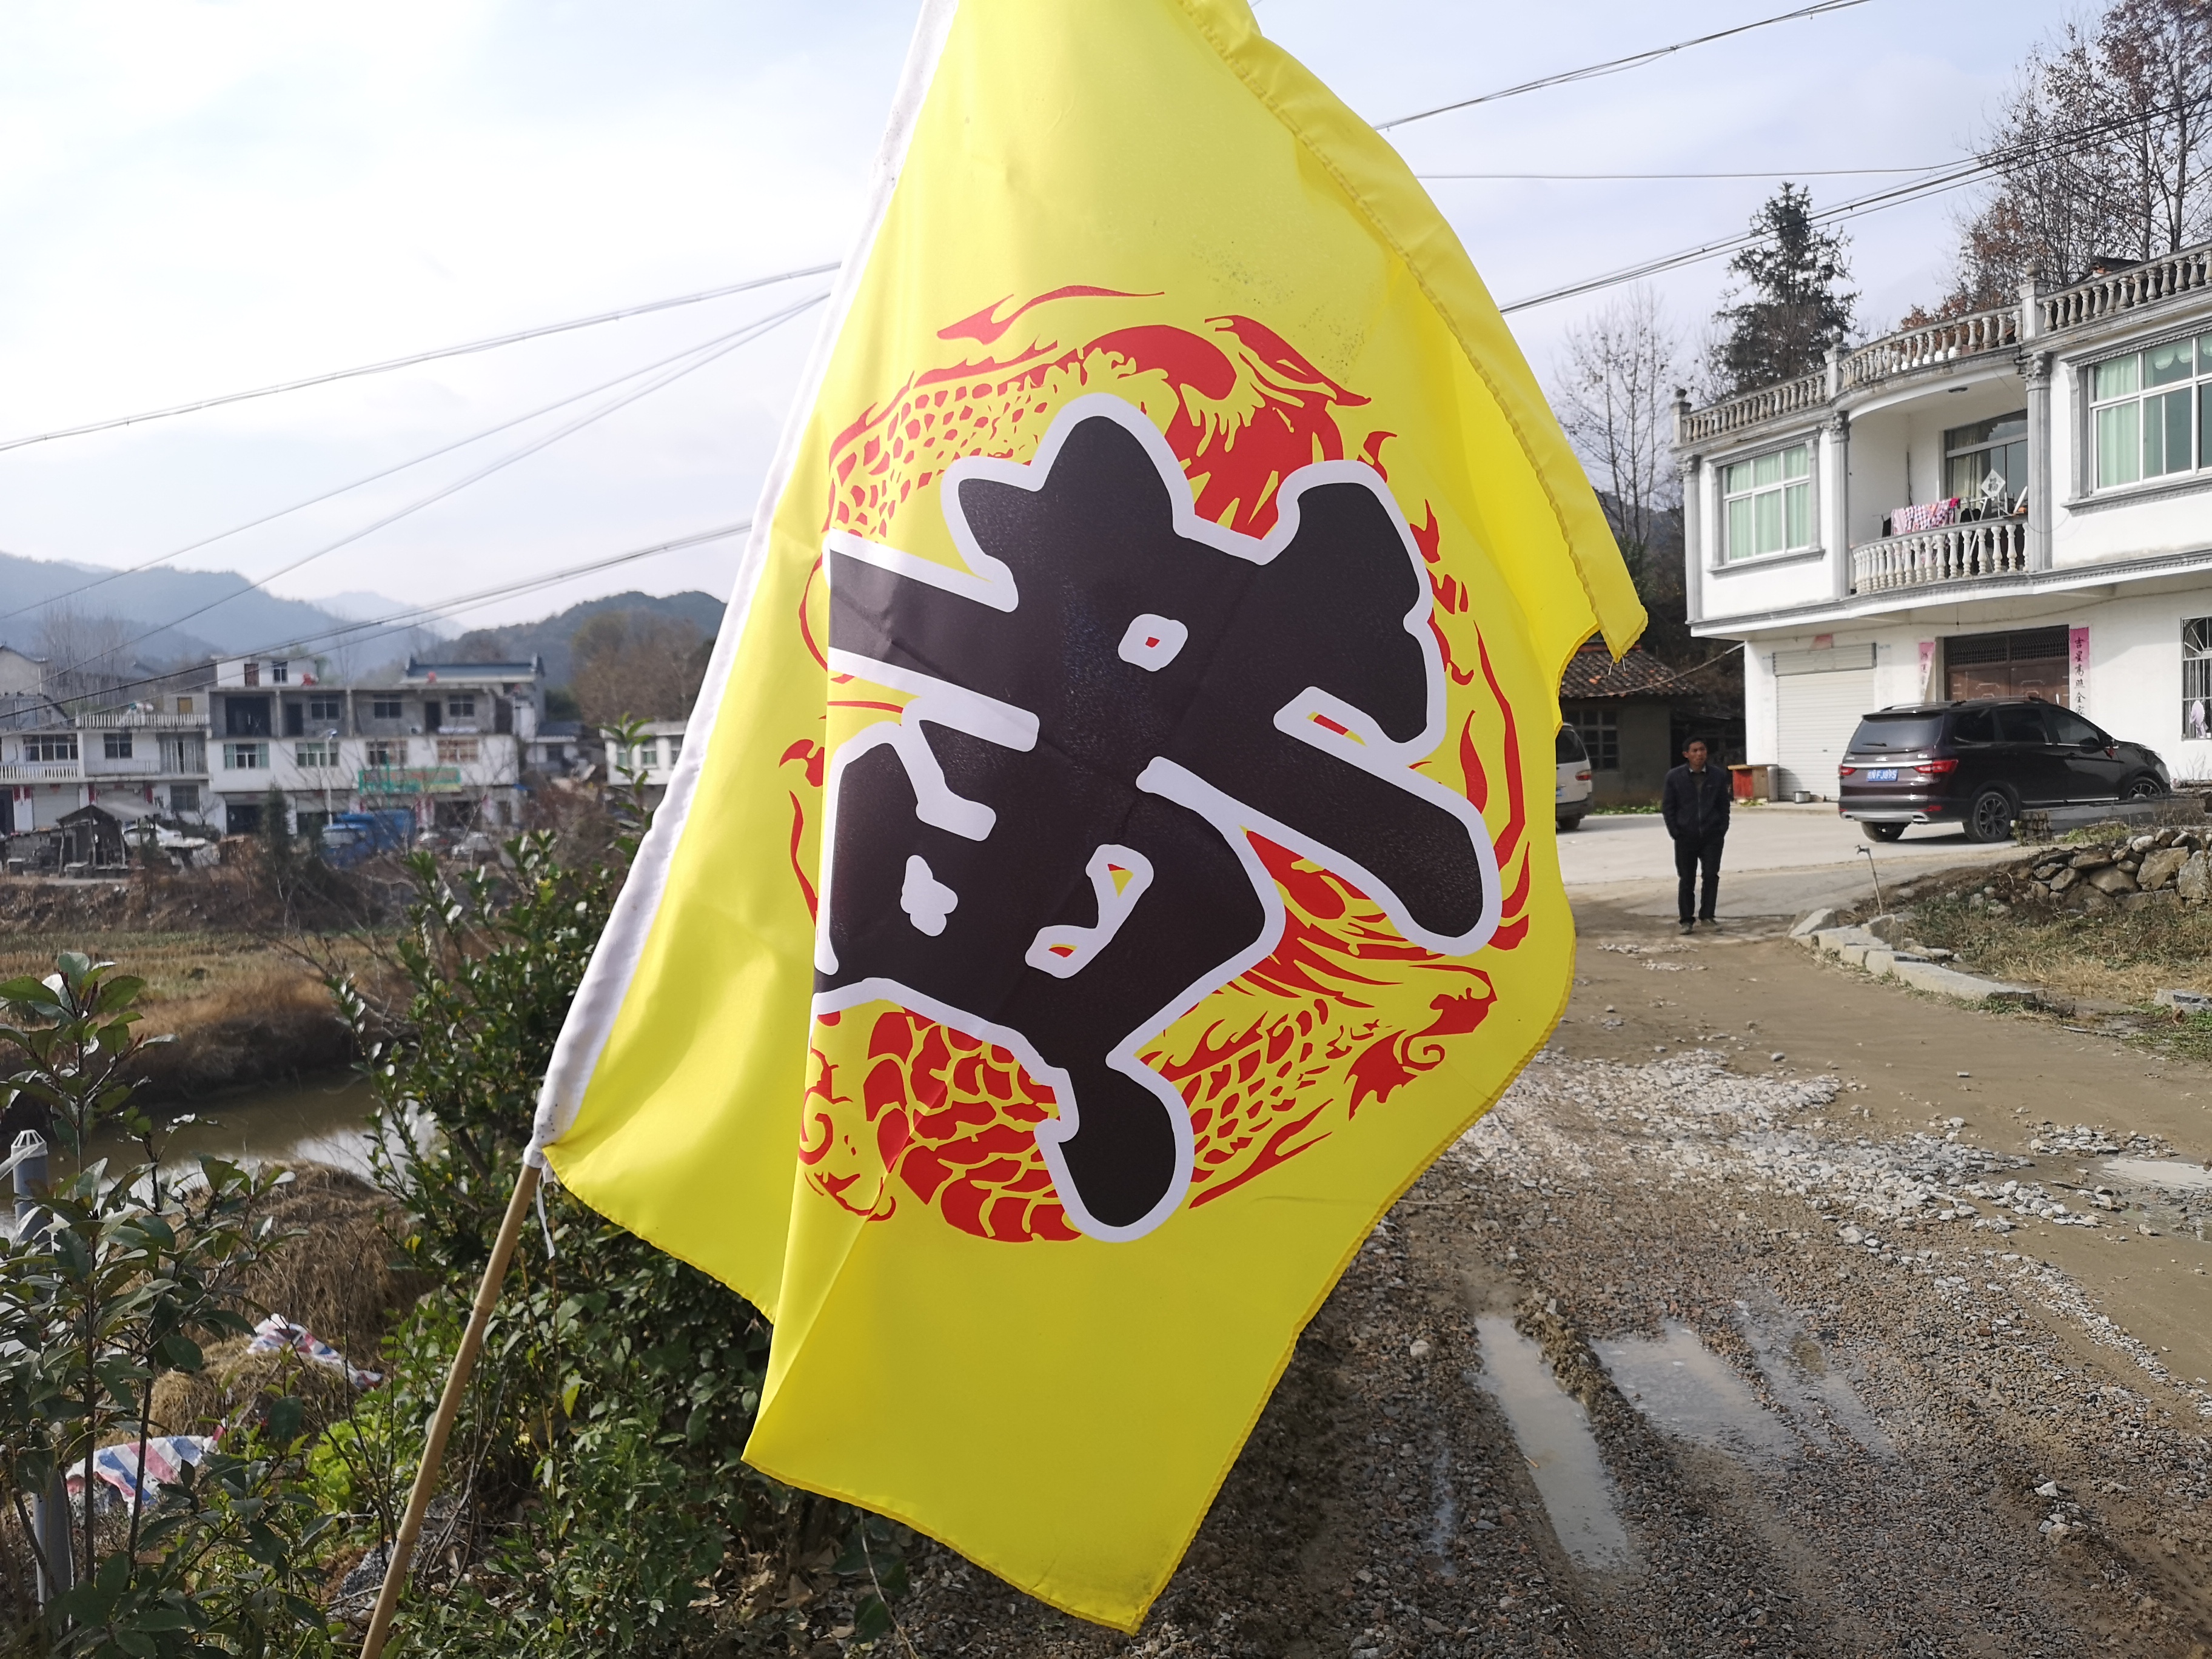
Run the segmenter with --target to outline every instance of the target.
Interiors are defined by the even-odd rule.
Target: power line
[[[1418,173],[1413,176],[1424,180],[1554,181],[1638,181],[1784,179],[1816,177],[1926,173],[1947,164],[1931,166],[1792,169],[1765,171],[1704,171],[1622,173]]]
[[[82,435],[362,376],[376,374],[441,359],[470,355],[533,339],[708,301],[837,270],[838,261],[789,270],[709,289],[403,356],[154,410],[0,441],[0,452],[56,440]]]
[[[1687,49],[1786,21],[1809,18],[1866,3],[1866,0],[1819,0],[1794,10],[1624,57],[1552,75],[1374,124],[1379,132],[1444,113],[1550,88],[1598,78],[1648,64]]]
[[[407,608],[382,617],[356,621],[329,630],[236,653],[240,657],[263,656],[337,641],[349,633],[373,629],[343,643],[355,646],[418,627],[430,616],[449,617],[577,577],[662,554],[746,533],[753,527],[750,519],[692,534],[437,602]],[[144,676],[56,701],[56,704],[109,698],[125,691],[176,679],[187,669]]]
[[[78,586],[46,596],[35,602],[0,614],[0,623],[57,605],[131,574],[137,574],[234,536],[241,534],[456,451],[735,338],[757,325],[756,320],[621,375],[386,468],[140,562],[109,571]]]
[[[1814,224],[1831,224],[1959,188],[2031,163],[2051,152],[2160,117],[2165,111],[2123,115],[2051,133],[2036,141],[1993,151],[1955,163],[1928,177],[1868,194],[1808,216]],[[1741,250],[1762,240],[1758,231],[1747,231],[1558,288],[1500,307],[1501,314],[1525,310]],[[2191,100],[2191,110],[2212,106],[2212,95]]]
[[[270,582],[477,483],[713,362],[817,305],[829,296],[818,293],[750,326],[742,336],[691,362],[665,372],[642,386],[609,400],[592,410],[446,486],[213,600],[116,646],[116,653],[130,649]],[[64,674],[82,669],[86,664],[77,661],[58,672]]]

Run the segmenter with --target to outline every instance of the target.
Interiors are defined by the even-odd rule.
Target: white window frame
[[[1761,560],[1790,557],[1819,550],[1821,546],[1818,487],[1817,441],[1809,438],[1715,464],[1717,568],[1732,568]],[[1780,544],[1771,548],[1758,547],[1758,520],[1761,498],[1771,498],[1778,514]],[[1732,533],[1735,517],[1731,508],[1739,503],[1746,505],[1754,550],[1737,552]],[[1740,468],[1754,479],[1760,462],[1780,462],[1775,479],[1752,483],[1745,489],[1731,489],[1732,479]],[[1802,490],[1804,540],[1792,542],[1789,534],[1790,493]],[[1803,457],[1804,472],[1794,477],[1788,473],[1788,458],[1794,454]]]
[[[441,736],[435,739],[435,760],[437,764],[443,766],[477,764],[481,759],[481,744],[477,738],[471,736]]]
[[[259,740],[247,741],[229,740],[223,744],[223,762],[225,770],[268,770],[268,743]]]
[[[323,739],[310,739],[296,743],[295,750],[295,765],[301,770],[336,769],[339,765],[338,746],[336,743]]]
[[[2102,495],[2202,476],[2212,471],[2212,444],[2205,429],[2212,425],[2212,330],[2151,342],[2124,352],[2108,354],[2083,365],[2080,381],[2085,412],[2085,459],[2091,494]],[[2191,372],[2152,386],[2148,383],[2151,355],[2180,346],[2194,346]],[[2170,410],[2179,408],[2191,422],[2184,465],[2169,467],[2163,463],[2172,456]],[[2124,430],[2130,467],[2112,469],[2125,476],[2107,477],[2105,437],[2108,419],[2112,428]],[[2106,394],[2099,385],[2104,371],[2124,364],[2133,364],[2132,386]],[[2154,429],[2163,450],[2158,471],[2148,471]]]
[[[129,730],[112,730],[103,733],[103,758],[108,760],[127,760],[134,757],[132,735]]]

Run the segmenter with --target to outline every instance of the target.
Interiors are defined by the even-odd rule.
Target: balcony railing
[[[441,789],[455,789],[463,786],[461,769],[456,766],[441,767],[363,769],[357,775],[357,791],[363,795],[414,795]]]
[[[155,732],[205,732],[209,723],[206,716],[127,710],[77,714],[69,722],[81,731],[127,730]]]
[[[2169,254],[2103,276],[2094,277],[2039,299],[2045,330],[2053,331],[2093,321],[2175,295],[2212,287],[2212,246]]]
[[[1707,441],[1824,405],[1837,391],[1862,388],[1899,374],[1975,356],[2017,349],[2021,316],[2017,307],[2002,307],[1892,334],[1837,358],[1833,384],[1827,368],[1684,414],[1680,441],[1687,444]]]
[[[1978,579],[2021,572],[2027,568],[2025,514],[2008,518],[1958,524],[1860,544],[1852,549],[1852,592],[1860,594]]]
[[[2002,307],[1893,334],[1851,352],[1841,359],[1843,386],[1853,390],[1898,374],[1978,354],[2017,347],[2020,318],[2017,307]]]
[[[1754,427],[1790,414],[1820,407],[1829,395],[1826,369],[1760,389],[1688,413],[1683,417],[1680,442],[1692,443],[1723,436],[1735,431]]]
[[[53,783],[83,781],[85,775],[81,761],[58,761],[0,764],[0,783],[26,784],[44,782]]]

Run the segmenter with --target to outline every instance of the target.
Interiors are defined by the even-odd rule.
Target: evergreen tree
[[[1840,291],[1849,278],[1845,238],[1815,226],[1808,191],[1785,182],[1753,216],[1751,229],[1757,240],[1732,258],[1729,269],[1745,286],[1733,291],[1715,318],[1720,333],[1709,365],[1718,392],[1726,395],[1796,378],[1820,368],[1829,349],[1844,344],[1851,332],[1856,294]]]

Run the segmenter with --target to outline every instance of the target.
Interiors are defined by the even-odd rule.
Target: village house
[[[1838,759],[1861,713],[1887,704],[1996,695],[2036,695],[2077,710],[2113,735],[2153,746],[2179,780],[2212,781],[2212,244],[2098,275],[2052,292],[2026,286],[2016,303],[1901,332],[1832,356],[1821,370],[1698,409],[1678,402],[1675,444],[1685,481],[1686,594],[1695,634],[1743,642],[1747,759],[1780,763],[1785,787],[1832,799]]]
[[[606,758],[608,786],[617,789],[637,787],[647,807],[657,807],[664,798],[680,756],[688,725],[688,719],[642,722],[635,728],[635,744],[625,744],[621,732],[604,727],[599,734]]]
[[[409,663],[398,684],[382,686],[330,684],[318,678],[315,659],[276,658],[222,660],[207,695],[206,741],[216,827],[228,835],[257,832],[271,787],[283,793],[294,833],[314,834],[337,812],[403,809],[414,813],[421,830],[510,829],[520,824],[522,748],[535,734],[541,709],[542,662]]]

